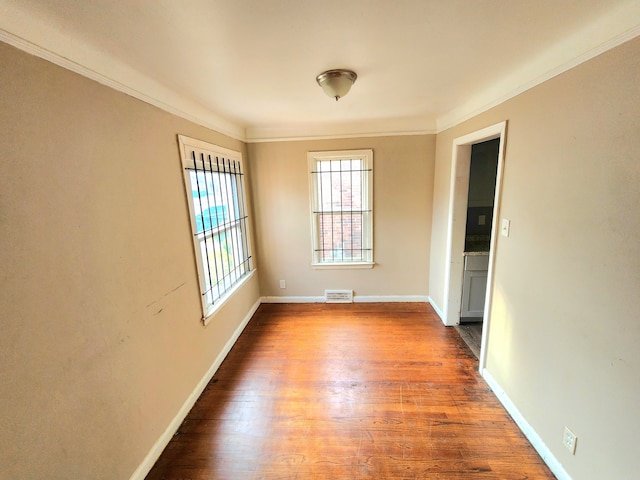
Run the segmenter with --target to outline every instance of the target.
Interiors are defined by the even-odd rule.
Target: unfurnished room
[[[0,0],[0,465],[1,479],[256,479],[485,479],[636,480],[640,425],[640,315],[636,304],[640,286],[640,4],[635,0],[309,0]]]

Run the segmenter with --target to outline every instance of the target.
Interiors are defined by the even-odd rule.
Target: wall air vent
[[[353,290],[325,290],[325,303],[353,303]]]

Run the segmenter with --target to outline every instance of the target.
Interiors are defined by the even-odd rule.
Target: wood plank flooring
[[[469,347],[476,358],[479,358],[480,354],[482,334],[482,329],[483,325],[482,322],[474,322],[472,323],[462,323],[459,325],[454,327],[464,342]]]
[[[283,479],[443,479],[452,480],[471,479],[514,480],[555,478],[476,372],[477,362],[454,329],[444,327],[428,304],[359,304],[337,305],[316,304],[262,305],[146,479]]]

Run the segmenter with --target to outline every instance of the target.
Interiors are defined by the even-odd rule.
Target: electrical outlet
[[[286,289],[286,284],[285,280],[280,280],[280,288],[282,289]]]
[[[577,437],[569,428],[565,426],[563,439],[563,443],[568,450],[575,456],[576,445],[577,441]]]

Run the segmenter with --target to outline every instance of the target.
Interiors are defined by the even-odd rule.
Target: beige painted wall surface
[[[10,479],[128,479],[178,411],[259,296],[257,276],[252,279],[206,328],[201,325],[199,295],[176,134],[181,133],[235,149],[244,149],[243,144],[183,120],[37,58],[0,43],[0,310],[2,314],[0,342],[0,477]]]
[[[638,477],[637,453],[640,442],[640,315],[637,308],[640,289],[640,108],[640,39],[636,39],[549,81],[437,137],[434,209],[430,286],[433,299],[442,302],[452,139],[506,119],[508,123],[501,217],[511,219],[511,237],[498,237],[487,368],[574,480],[613,478],[630,480]],[[578,436],[576,456],[572,456],[562,445],[563,426],[568,425]]]
[[[427,296],[429,291],[428,279],[435,136],[431,135],[259,143],[248,145],[257,222],[256,237],[261,292],[263,296],[324,296],[324,289],[353,289],[356,296],[405,295]],[[311,232],[307,151],[319,151],[369,148],[374,150],[374,259],[376,263],[373,269],[316,270],[311,267]],[[279,289],[280,279],[286,280],[286,289]]]

